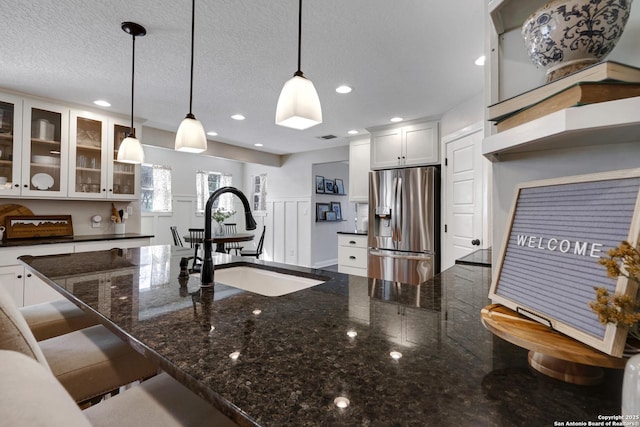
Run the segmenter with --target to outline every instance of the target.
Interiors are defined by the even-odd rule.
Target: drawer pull
[[[354,256],[349,256],[349,259],[355,260],[357,258]]]
[[[352,241],[349,241],[350,244],[356,244],[356,241],[350,240]]]

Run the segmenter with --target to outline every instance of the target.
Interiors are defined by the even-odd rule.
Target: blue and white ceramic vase
[[[629,17],[632,0],[553,0],[532,14],[523,24],[522,32],[529,57],[538,66],[547,69],[547,82],[551,81],[604,59],[612,51],[622,34]]]

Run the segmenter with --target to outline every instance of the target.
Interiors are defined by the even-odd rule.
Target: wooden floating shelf
[[[621,143],[638,141],[640,133],[640,117],[637,113],[640,109],[640,97],[605,102],[564,109],[488,137],[483,140],[482,147],[482,154],[492,161],[499,161],[502,154],[529,152],[605,144],[610,142]]]

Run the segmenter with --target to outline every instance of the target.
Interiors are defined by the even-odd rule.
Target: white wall
[[[480,92],[468,100],[456,106],[444,114],[443,115],[440,121],[440,132],[442,138],[459,131],[464,128],[473,124],[484,121],[484,101],[483,92]],[[446,151],[440,151],[443,153]]]
[[[312,204],[314,221],[311,226],[312,230],[311,260],[313,267],[322,267],[337,264],[338,260],[338,246],[337,231],[355,231],[355,204],[348,201],[348,196],[338,196],[334,194],[319,194],[315,193],[315,176],[322,176],[326,179],[342,179],[346,193],[349,187],[349,166],[348,162],[332,162],[313,165],[312,169],[314,178],[310,184],[313,188],[312,192],[313,198]],[[339,202],[341,206],[343,221],[337,222],[315,222],[315,211],[316,203],[329,203],[331,202]]]
[[[244,170],[245,193],[251,193],[250,185],[252,175],[267,174],[267,215],[259,218],[259,228],[262,223],[267,225],[263,259],[305,266],[312,266],[312,224],[315,224],[315,208],[312,204],[313,195],[315,191],[313,169],[313,164],[344,161],[348,161],[348,146],[344,146],[330,149],[299,153],[283,156],[281,168],[250,163],[246,164]]]
[[[638,142],[619,144],[605,144],[596,146],[582,147],[578,149],[551,150],[532,153],[501,155],[501,161],[493,164],[493,193],[494,197],[493,210],[494,226],[493,239],[496,249],[493,253],[494,263],[502,245],[509,219],[508,215],[512,204],[516,185],[520,183],[534,180],[625,169],[638,168],[640,156],[640,138]]]
[[[244,188],[244,163],[240,162],[217,158],[205,155],[177,152],[171,149],[145,145],[145,163],[170,166],[172,170],[172,203],[173,213],[143,213],[141,229],[143,233],[155,234],[151,244],[173,244],[169,227],[175,225],[183,236],[187,234],[188,227],[203,228],[205,223],[202,215],[197,216],[195,212],[196,206],[196,172],[200,170],[205,171],[218,172],[232,175],[232,185],[240,189]],[[234,196],[235,209],[237,213],[226,222],[236,222],[241,230],[244,229],[244,222],[243,207],[239,199]]]

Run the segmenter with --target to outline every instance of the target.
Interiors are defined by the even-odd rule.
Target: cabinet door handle
[[[22,278],[22,275],[17,275],[17,278],[20,279]]]
[[[19,184],[18,185],[17,183],[13,185],[17,188],[19,188]]]
[[[355,260],[357,258],[354,256],[349,256],[349,259]]]
[[[349,244],[351,244],[355,245],[356,243],[356,241],[349,241]]]
[[[33,276],[31,275],[33,274],[28,273],[30,274],[27,274],[27,276],[28,278]]]
[[[24,186],[24,188],[28,188],[28,185],[26,184],[22,186]]]

